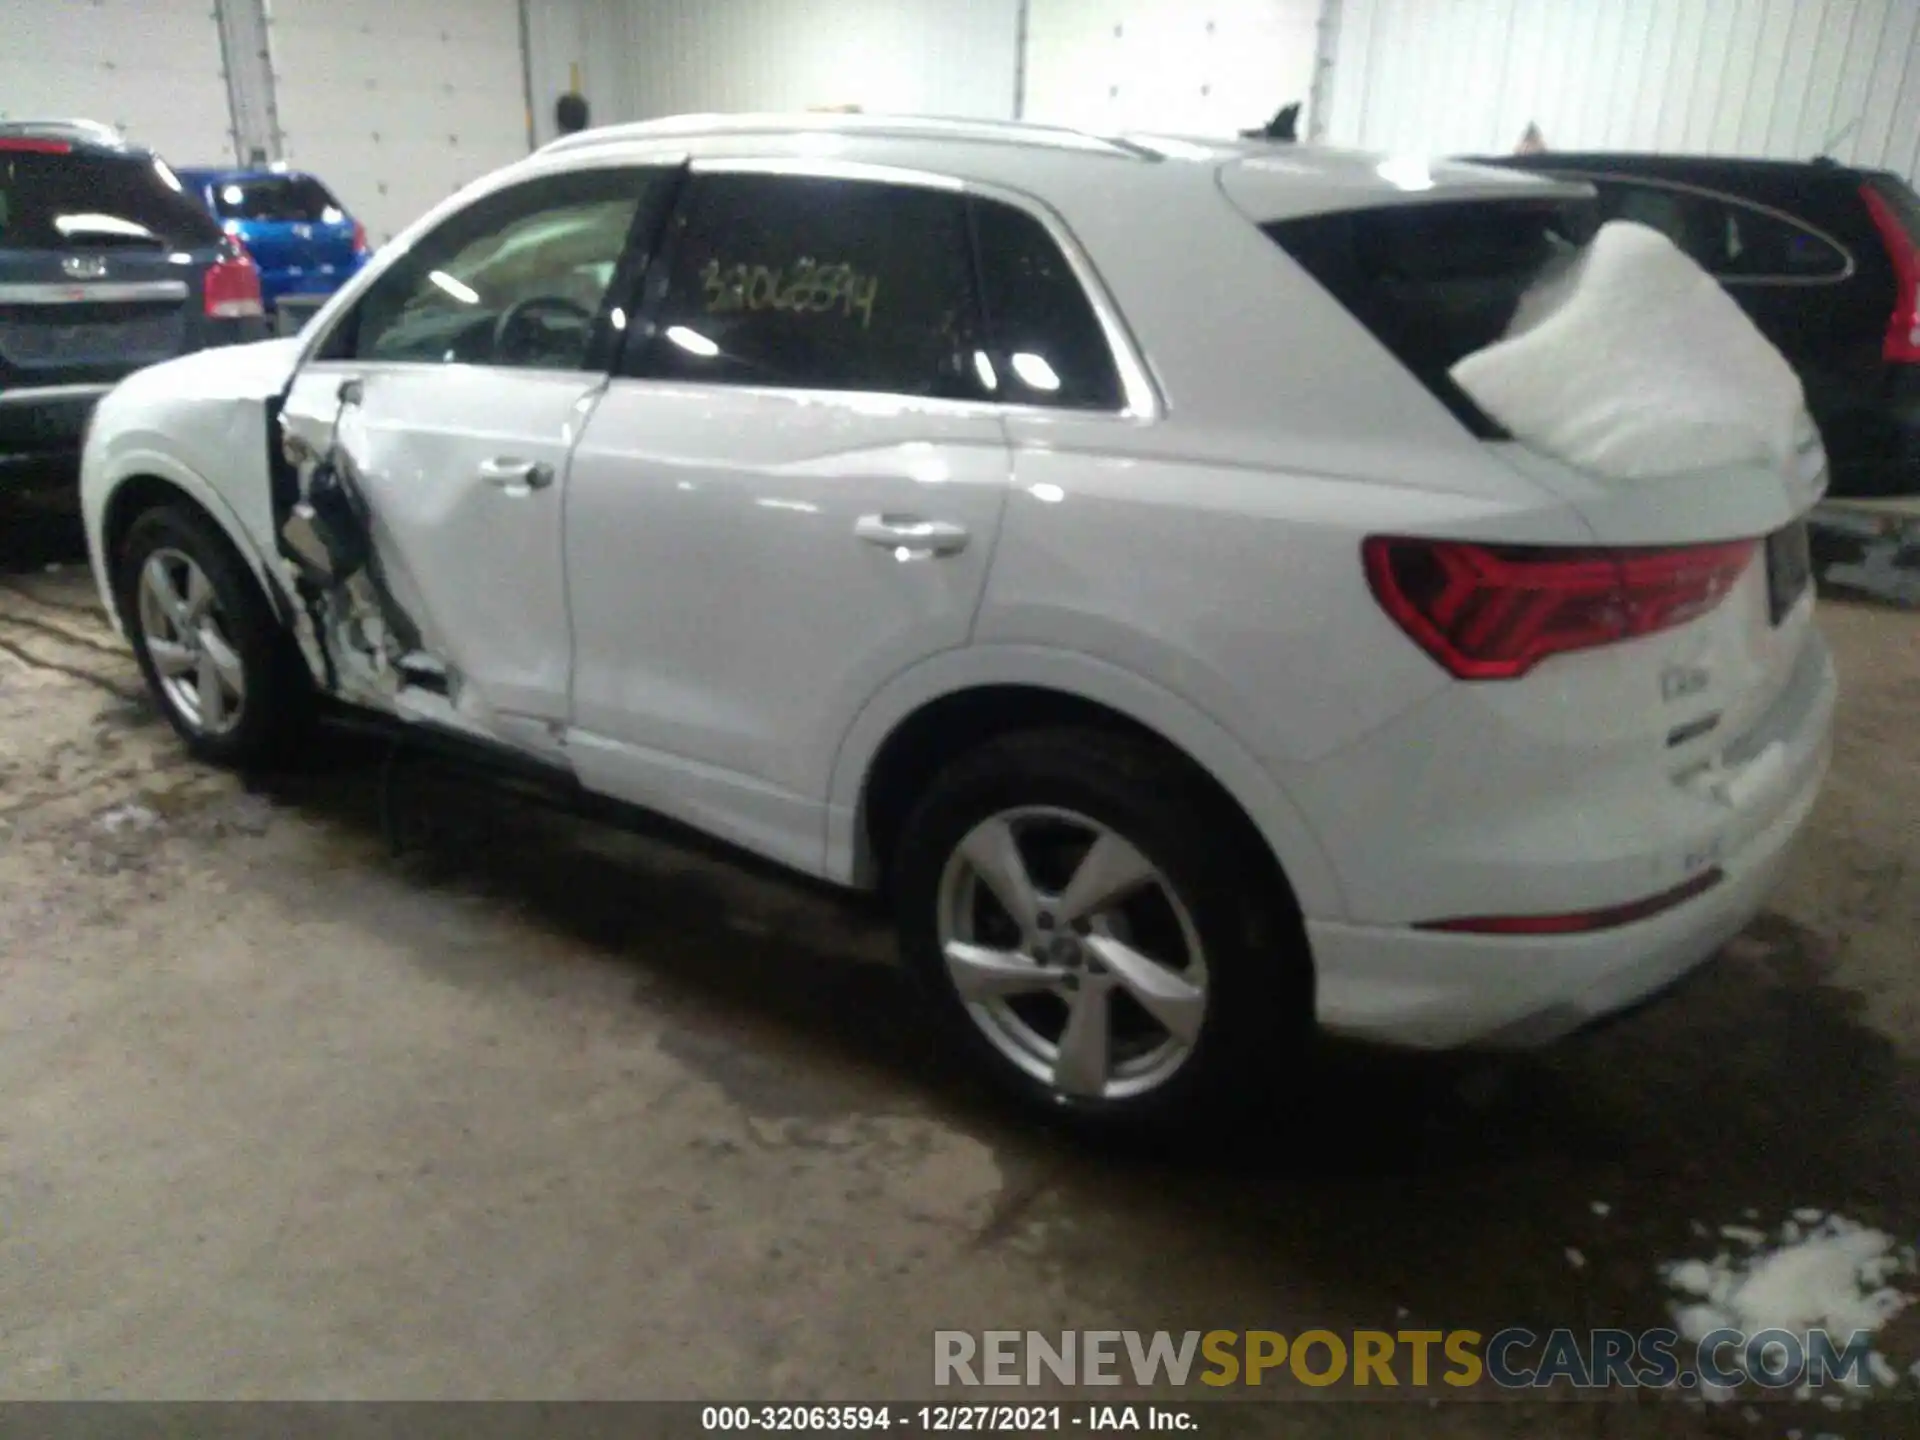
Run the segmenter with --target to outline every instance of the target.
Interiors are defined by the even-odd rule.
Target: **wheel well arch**
[[[1105,703],[1068,692],[1029,684],[984,684],[961,689],[928,700],[896,724],[874,754],[859,792],[856,835],[857,868],[879,890],[888,887],[888,860],[915,804],[941,769],[966,752],[1016,731],[1053,728],[1082,728],[1131,737],[1163,751],[1191,771],[1218,800],[1222,822],[1297,915],[1300,906],[1281,861],[1242,804],[1218,777],[1157,729]]]
[[[109,592],[117,609],[120,602],[118,587],[113,582],[128,535],[141,515],[162,505],[181,505],[206,518],[224,534],[254,575],[276,619],[285,624],[289,619],[286,599],[263,574],[255,556],[227,518],[203,502],[177,481],[147,471],[128,475],[117,484],[107,500],[101,518],[100,553],[109,578]]]

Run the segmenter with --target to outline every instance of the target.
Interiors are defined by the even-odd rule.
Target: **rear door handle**
[[[554,477],[553,467],[545,463],[508,457],[497,457],[480,462],[479,474],[491,484],[502,489],[520,487],[530,490],[542,489],[551,484]]]
[[[964,550],[970,537],[966,527],[954,523],[904,515],[872,514],[859,517],[853,531],[861,540],[893,551],[897,559],[906,560],[955,555]]]

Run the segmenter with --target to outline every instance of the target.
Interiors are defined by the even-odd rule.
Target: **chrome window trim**
[[[1738,276],[1709,271],[1723,285],[1793,288],[1842,284],[1853,277],[1858,267],[1852,250],[1833,235],[1789,213],[1744,197],[1688,182],[1663,179],[1653,179],[1611,171],[1557,170],[1553,173],[1568,175],[1595,184],[1603,183],[1670,191],[1757,213],[1821,241],[1842,257],[1845,266],[1837,274],[1826,276],[1798,276],[1780,275]]]
[[[1066,259],[1073,276],[1092,307],[1120,382],[1124,402],[1119,409],[1092,409],[987,400],[944,402],[988,407],[995,413],[1019,411],[1053,416],[1155,421],[1165,412],[1144,361],[1113,300],[1087,254],[1063,219],[1039,198],[998,184],[964,179],[940,172],[868,162],[792,156],[696,157],[691,161],[692,173],[750,173],[864,181],[918,187],[976,196],[1013,206],[1038,221]],[[896,394],[892,392],[826,391],[820,394]],[[754,387],[790,393],[817,393],[786,387]],[[919,402],[927,397],[902,396]]]
[[[0,284],[0,304],[39,306],[102,303],[181,302],[191,293],[185,281],[174,279],[149,281],[107,282],[70,281],[61,282]]]

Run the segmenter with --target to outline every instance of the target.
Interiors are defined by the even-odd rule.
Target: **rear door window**
[[[200,248],[220,243],[221,231],[209,215],[185,195],[184,187],[163,162],[147,157],[0,150],[0,250],[63,250],[107,248]]]
[[[226,181],[215,185],[212,190],[215,213],[222,219],[247,222],[336,223],[345,217],[335,197],[318,181],[306,176],[273,176]]]
[[[995,379],[1000,397],[1022,403],[1105,410],[1121,408],[1121,386],[1111,349],[1092,304],[1059,246],[1037,217],[1010,204],[976,199],[974,209],[985,315],[992,340]]]
[[[1432,202],[1326,214],[1269,223],[1263,230],[1301,265],[1474,433],[1491,437],[1502,433],[1457,386],[1448,373],[1461,358],[1503,338],[1523,294],[1551,265],[1569,260],[1591,239],[1599,220],[1592,201],[1530,199]]]
[[[670,263],[649,284],[652,341],[629,348],[629,373],[661,378],[735,384],[957,398],[978,396],[976,307],[965,201],[956,191],[862,180],[790,175],[696,173],[669,236]]]

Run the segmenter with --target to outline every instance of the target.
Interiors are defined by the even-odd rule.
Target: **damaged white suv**
[[[891,895],[905,953],[986,1069],[1029,1099],[1092,1121],[1159,1120],[1296,1049],[1310,1027],[1430,1047],[1543,1041],[1650,994],[1709,955],[1759,909],[1824,774],[1836,684],[1812,615],[1802,523],[1825,479],[1796,380],[1706,276],[1650,231],[1596,223],[1584,188],[1469,167],[1001,125],[815,115],[681,119],[573,135],[450,199],[389,246],[296,337],[195,355],[139,373],[100,404],[84,453],[83,498],[97,579],[167,716],[198,755],[237,764],[263,759],[323,697],[489,747],[818,877]]]

